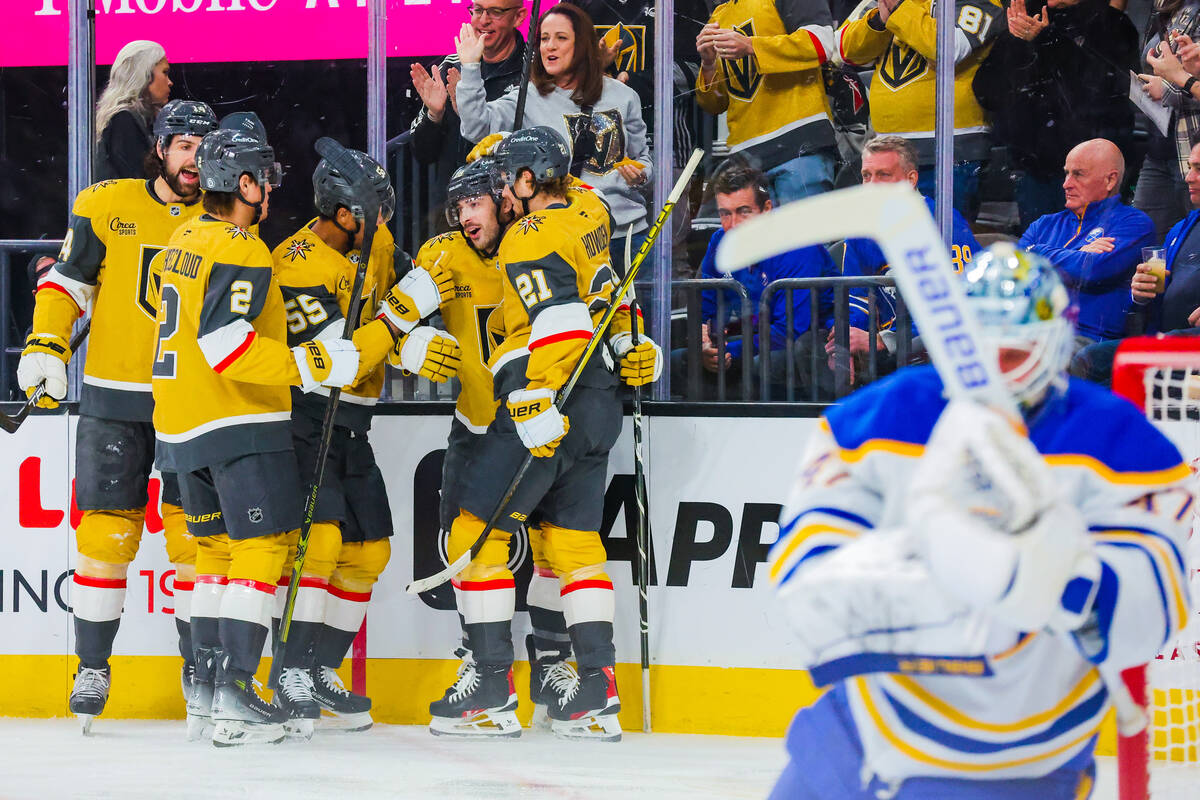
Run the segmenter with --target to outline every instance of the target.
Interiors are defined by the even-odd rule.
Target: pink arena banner
[[[368,43],[368,0],[95,0],[97,63],[110,64],[121,46],[134,39],[149,39],[162,43],[171,62],[279,61],[366,58]],[[69,0],[0,0],[5,15],[0,30],[0,67],[65,65],[67,61]],[[454,35],[468,18],[469,0],[387,0],[388,57],[434,56],[452,52]]]

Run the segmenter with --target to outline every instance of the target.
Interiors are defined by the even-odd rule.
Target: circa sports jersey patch
[[[545,220],[544,216],[533,214],[520,219],[517,224],[521,233],[526,234],[530,232],[536,232],[540,230],[540,226]]]
[[[304,239],[294,239],[288,245],[284,253],[284,257],[288,258],[290,262],[294,262],[298,257],[306,261],[307,253],[311,252],[314,246],[312,242]]]

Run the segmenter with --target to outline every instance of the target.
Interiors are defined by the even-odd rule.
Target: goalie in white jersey
[[[770,573],[816,684],[833,686],[816,704],[797,713],[786,739],[791,759],[771,798],[995,800],[1087,798],[1092,792],[1095,736],[1111,700],[1103,677],[1152,659],[1187,619],[1189,600],[1182,553],[1192,514],[1189,472],[1175,448],[1131,404],[1097,387],[1065,376],[1072,338],[1066,291],[1049,261],[999,245],[977,260],[966,277],[969,305],[998,351],[1002,376],[1019,403],[1027,431],[977,404],[945,400],[942,382],[932,367],[906,368],[828,410],[810,444],[771,553]]]

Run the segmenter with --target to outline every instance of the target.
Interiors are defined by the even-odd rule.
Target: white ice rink
[[[221,798],[356,800],[368,798],[435,798],[443,800],[534,798],[541,800],[764,798],[785,761],[782,743],[779,739],[629,733],[616,745],[560,741],[547,732],[526,730],[520,740],[476,742],[432,737],[423,727],[379,725],[364,734],[317,737],[312,741],[219,750],[206,743],[186,742],[183,722],[99,720],[90,737],[82,738],[75,720],[0,720],[0,799],[9,800],[76,798],[160,798],[210,800]],[[1100,782],[1092,800],[1115,800],[1112,759],[1101,759]]]

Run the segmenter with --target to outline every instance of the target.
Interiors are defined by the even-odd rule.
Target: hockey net
[[[1120,800],[1169,800],[1200,797],[1200,619],[1194,610],[1184,630],[1150,664],[1124,672],[1132,695],[1146,706],[1147,728],[1137,735],[1118,738]],[[1126,339],[1118,350],[1113,367],[1113,390],[1144,408],[1147,417],[1174,442],[1195,473],[1200,465],[1200,338],[1184,337],[1143,338]],[[1193,532],[1185,555],[1188,565],[1193,605],[1200,599],[1199,560],[1200,540],[1197,506],[1193,504]]]

